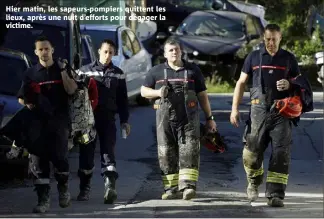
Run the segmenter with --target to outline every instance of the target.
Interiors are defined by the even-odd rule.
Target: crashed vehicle
[[[324,87],[324,52],[319,52],[315,54],[316,63],[318,71],[317,73],[318,75],[317,80],[321,85],[322,83],[323,89]]]
[[[154,48],[154,52],[149,52],[154,55],[152,59],[154,65],[160,63],[164,61],[163,54],[163,49],[162,45],[167,38],[171,36],[169,29],[170,26],[178,27],[182,21],[192,13],[201,10],[231,11],[237,12],[241,12],[245,13],[250,14],[259,18],[264,28],[268,22],[264,18],[266,9],[262,6],[257,4],[247,3],[241,1],[223,0],[196,0],[192,1],[174,0],[146,0],[146,7],[156,7],[165,8],[165,11],[161,12],[155,10],[151,12],[146,12],[146,16],[155,16],[159,17],[159,15],[164,16],[166,20],[162,19],[155,20],[157,28],[154,39],[155,39],[155,43],[150,45],[150,48]]]
[[[261,22],[262,22],[263,26],[266,26],[267,22],[264,18],[265,16],[265,8],[261,5],[240,1],[226,0],[197,0],[193,1],[185,1],[179,2],[179,5],[183,5],[185,7],[195,8],[198,10],[219,10],[228,11],[241,12],[253,15],[260,18]]]
[[[165,16],[165,20],[156,20],[157,26],[157,32],[162,32],[168,35],[168,26],[177,26],[188,16],[192,13],[199,10],[215,10],[230,11],[247,13],[258,17],[261,19],[264,26],[267,24],[264,18],[265,13],[265,9],[263,6],[255,4],[236,1],[226,0],[196,0],[192,1],[172,0],[147,0],[146,3],[147,8],[152,6],[165,8],[165,11],[159,12],[155,10],[151,12],[145,12],[149,16],[158,16],[160,15]]]
[[[184,57],[188,62],[196,63],[201,69],[205,77],[215,76],[221,81],[226,81],[231,82],[238,77],[245,58],[249,52],[254,49],[258,49],[262,41],[262,37],[264,28],[259,18],[245,13],[224,11],[198,11],[193,13],[184,20],[176,30],[173,26],[169,28],[172,34],[171,38],[178,40],[182,44]]]

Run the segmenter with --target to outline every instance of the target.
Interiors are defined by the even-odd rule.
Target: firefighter
[[[117,194],[115,186],[118,175],[116,164],[114,149],[116,142],[116,130],[115,117],[116,111],[119,115],[121,128],[126,130],[126,135],[130,135],[130,126],[128,123],[129,114],[128,107],[128,97],[125,76],[122,70],[112,63],[112,58],[116,51],[116,47],[113,41],[106,39],[102,41],[98,50],[99,55],[99,59],[89,64],[82,67],[78,70],[78,76],[79,80],[85,80],[85,78],[93,78],[96,83],[98,91],[98,103],[94,111],[95,121],[95,126],[100,143],[101,163],[101,174],[104,180],[104,204],[111,204],[117,199]],[[80,184],[80,192],[78,200],[87,200],[89,195],[91,178],[93,173],[94,161],[95,143],[87,146],[86,150],[80,150],[80,166],[79,170]]]
[[[68,145],[69,123],[68,100],[68,96],[73,94],[78,86],[68,73],[63,62],[55,61],[53,59],[54,48],[51,42],[44,36],[39,36],[35,42],[35,53],[39,60],[37,64],[30,68],[25,73],[22,87],[18,93],[19,103],[25,106],[35,114],[33,119],[41,121],[39,126],[34,126],[41,132],[41,136],[46,140],[39,149],[43,153],[30,154],[30,171],[34,178],[34,183],[38,198],[38,204],[33,210],[34,213],[43,213],[48,210],[50,203],[50,199],[49,195],[50,189],[50,162],[52,162],[54,169],[54,174],[57,181],[57,187],[59,194],[59,206],[63,208],[70,206],[70,194],[68,190],[69,165],[68,160]],[[40,87],[40,93],[48,103],[46,109],[38,109],[38,104],[27,101],[25,91],[26,84],[32,82]],[[45,115],[40,113],[41,110],[52,112]]]
[[[204,78],[199,68],[195,65],[182,60],[182,53],[179,42],[170,38],[164,45],[164,56],[167,61],[152,68],[148,73],[141,89],[141,95],[146,98],[152,99],[156,99],[154,106],[156,110],[156,126],[158,150],[158,156],[164,187],[164,193],[161,199],[172,199],[181,198],[181,192],[183,200],[189,200],[195,197],[199,172],[200,154],[200,125],[198,107],[198,101],[205,114],[206,124],[209,131],[216,132],[216,124],[212,115],[205,84]]]
[[[257,50],[251,52],[245,60],[240,77],[236,85],[234,93],[230,121],[235,127],[239,127],[239,111],[238,107],[241,101],[248,78],[252,77],[252,88],[250,89],[251,107],[249,117],[246,123],[246,128],[243,137],[244,148],[243,151],[243,163],[247,178],[248,183],[247,190],[247,196],[250,201],[254,201],[258,198],[259,194],[258,188],[262,182],[264,173],[263,164],[263,160],[264,152],[271,140],[272,148],[272,153],[269,164],[266,181],[266,190],[265,194],[268,199],[268,205],[274,207],[280,207],[284,206],[283,201],[288,180],[289,167],[292,141],[292,123],[290,119],[278,113],[273,107],[276,100],[287,98],[293,93],[295,88],[290,82],[290,80],[300,74],[298,64],[294,55],[280,47],[280,42],[282,38],[280,27],[275,24],[270,24],[265,27],[264,38],[264,46]]]

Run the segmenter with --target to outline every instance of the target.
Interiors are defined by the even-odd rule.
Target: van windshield
[[[105,39],[109,39],[113,41],[116,46],[117,47],[118,47],[117,38],[117,35],[116,31],[112,31],[92,30],[81,30],[82,34],[85,34],[90,36],[92,40],[94,46],[94,50],[97,51],[100,46],[100,43]],[[115,55],[118,55],[118,48],[117,49],[116,47]]]
[[[38,59],[34,52],[35,47],[34,46],[34,42],[36,38],[40,35],[44,35],[50,40],[54,47],[54,52],[53,57],[56,58],[58,57],[70,60],[69,57],[70,46],[69,39],[70,37],[67,28],[50,25],[48,25],[33,23],[33,28],[29,29],[17,29],[13,28],[7,29],[7,33],[4,40],[2,47],[16,50],[24,52],[31,60],[33,64],[37,63]]]

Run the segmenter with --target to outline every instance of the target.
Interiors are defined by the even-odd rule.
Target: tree
[[[248,2],[263,5],[266,9],[266,13],[265,18],[270,22],[274,22],[279,24],[283,30],[283,44],[285,44],[289,47],[293,46],[296,40],[303,40],[307,38],[305,21],[307,17],[308,10],[311,5],[313,5],[316,7],[323,7],[323,0],[271,0],[272,1],[266,0],[251,0]]]

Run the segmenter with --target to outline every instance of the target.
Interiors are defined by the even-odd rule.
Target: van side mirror
[[[168,38],[167,37],[166,33],[162,32],[158,32],[157,37],[156,35],[156,39],[161,40],[166,39],[164,38]]]

